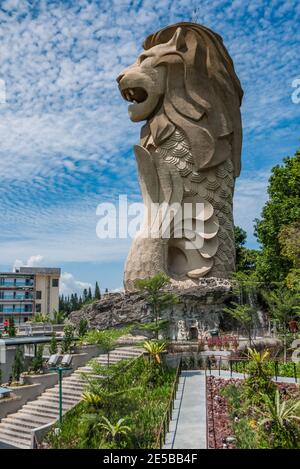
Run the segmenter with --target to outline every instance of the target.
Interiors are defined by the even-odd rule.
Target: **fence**
[[[234,372],[243,374],[245,379],[246,373],[246,369],[247,365],[251,360],[246,357],[236,357],[232,358],[226,357],[219,355],[214,355],[210,356],[207,356],[204,364],[205,374],[209,373],[211,375],[213,369],[218,371],[218,375],[221,376],[221,369],[230,370],[230,377],[232,377]],[[285,366],[288,364],[292,371],[292,376],[288,376],[295,379],[295,383],[299,382],[297,374],[298,372],[296,363],[290,361],[288,362],[284,362],[280,360],[273,359],[265,363],[270,365],[273,369],[275,380],[277,381],[279,377],[284,376],[283,374],[280,374],[280,366]]]
[[[169,430],[169,425],[172,418],[172,414],[174,409],[174,402],[175,400],[182,368],[182,361],[181,358],[177,367],[174,381],[170,398],[166,408],[166,410],[162,419],[157,436],[155,448],[162,449],[165,442],[166,434]]]

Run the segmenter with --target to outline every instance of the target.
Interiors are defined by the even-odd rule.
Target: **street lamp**
[[[62,405],[62,383],[63,371],[67,371],[72,369],[71,365],[72,361],[72,356],[69,354],[64,355],[59,366],[56,366],[59,360],[60,356],[57,354],[53,355],[51,355],[48,361],[49,371],[57,371],[58,375],[59,393],[59,424],[61,427],[62,421],[63,412]]]

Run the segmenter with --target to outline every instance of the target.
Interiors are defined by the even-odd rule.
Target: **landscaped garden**
[[[273,373],[268,361],[269,355],[268,351],[260,352],[249,349],[250,362],[247,366],[247,376],[245,380],[235,379],[228,380],[211,376],[207,378],[208,433],[208,443],[210,448],[240,448],[244,449],[267,448],[300,448],[300,401],[299,389],[297,385],[283,382],[279,383],[272,381]]]
[[[59,431],[55,428],[48,435],[43,446],[54,448],[152,448],[156,447],[162,420],[168,407],[176,375],[176,370],[167,368],[160,355],[165,349],[164,344],[156,341],[150,341],[145,344],[148,355],[137,358],[132,361],[123,361],[105,366],[94,363],[92,374],[84,375],[87,382],[85,391],[79,404],[65,415]]]

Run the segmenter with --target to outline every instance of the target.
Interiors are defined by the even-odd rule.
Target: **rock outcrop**
[[[163,312],[162,317],[170,321],[170,325],[169,334],[171,338],[180,340],[195,339],[198,337],[200,332],[219,326],[225,304],[229,301],[232,295],[232,287],[231,282],[225,279],[211,278],[203,278],[196,281],[188,280],[186,281],[183,288],[181,283],[180,287],[174,282],[170,285],[169,290],[176,294],[179,300],[178,304],[167,309]],[[144,295],[140,292],[129,292],[121,293],[109,293],[104,295],[102,299],[89,305],[85,306],[82,310],[71,312],[70,319],[73,323],[78,324],[82,316],[88,320],[90,327],[95,327],[101,329],[106,329],[112,327],[120,327],[134,322],[141,323],[149,322],[153,319],[151,316],[151,310],[145,299]]]

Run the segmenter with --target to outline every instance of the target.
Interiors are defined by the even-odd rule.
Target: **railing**
[[[230,378],[232,378],[234,372],[238,373],[242,373],[245,379],[246,373],[246,366],[251,360],[246,357],[236,357],[232,358],[219,355],[210,355],[212,356],[207,356],[204,365],[204,366],[206,376],[208,371],[211,376],[212,369],[217,370],[220,377],[221,375],[221,370],[226,370],[229,363]],[[276,382],[282,375],[279,374],[279,364],[290,363],[293,367],[293,377],[296,383],[298,382],[297,369],[296,363],[292,362],[284,362],[277,359],[273,359],[268,362],[273,364],[274,375]],[[242,365],[242,371],[239,366],[240,362]]]
[[[169,430],[169,425],[172,418],[172,414],[174,407],[174,402],[175,400],[182,368],[182,362],[181,357],[178,365],[174,381],[173,383],[171,395],[159,428],[155,445],[155,448],[162,449],[165,442],[166,434]]]

